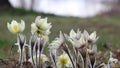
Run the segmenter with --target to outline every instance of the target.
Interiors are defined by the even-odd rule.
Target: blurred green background
[[[2,7],[2,9],[0,9],[0,58],[8,58],[10,55],[10,50],[12,46],[15,42],[16,44],[16,35],[9,32],[7,26],[7,22],[9,22],[10,23],[13,19],[18,21],[19,23],[21,19],[25,21],[26,27],[24,32],[22,33],[27,36],[28,40],[31,33],[30,30],[31,23],[35,21],[36,16],[41,16],[42,18],[47,17],[48,17],[48,22],[50,22],[52,23],[52,27],[50,36],[50,42],[56,37],[58,37],[59,33],[59,31],[61,31],[65,33],[69,34],[70,30],[73,29],[76,31],[79,28],[81,31],[86,30],[90,33],[94,31],[96,31],[98,36],[100,37],[97,43],[98,47],[98,50],[107,51],[105,50],[109,50],[104,47],[104,45],[108,45],[110,47],[114,50],[120,48],[120,18],[120,14],[108,15],[98,15],[94,17],[88,18],[69,17],[57,16],[49,14],[38,13],[31,11],[27,11],[23,9],[15,9],[8,7]]]

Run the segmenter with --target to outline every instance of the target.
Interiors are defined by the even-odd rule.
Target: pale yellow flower
[[[21,32],[23,32],[25,28],[25,23],[22,19],[20,23],[16,22],[18,21],[13,20],[10,25],[10,23],[7,23],[8,30],[14,34]]]
[[[36,33],[37,34],[40,36],[46,36],[50,34],[51,33],[50,30],[52,26],[51,23],[47,23],[47,18],[43,18],[43,19],[39,16],[38,16],[35,21],[35,22],[31,24],[31,33],[34,34]]]
[[[72,67],[72,64],[69,58],[69,56],[65,53],[64,53],[60,55],[57,60],[57,67],[59,68],[68,67]]]

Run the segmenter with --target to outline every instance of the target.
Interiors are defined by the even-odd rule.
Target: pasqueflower
[[[25,23],[22,19],[20,23],[16,22],[18,21],[12,20],[11,24],[9,23],[7,23],[7,26],[10,32],[12,32],[14,34],[21,32],[23,32],[25,28]]]

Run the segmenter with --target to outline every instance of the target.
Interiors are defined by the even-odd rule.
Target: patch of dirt
[[[20,64],[21,65],[19,61],[15,59],[12,58],[8,59],[4,59],[6,60],[0,59],[0,68],[20,68]],[[32,64],[29,62],[23,62],[22,64],[22,68],[33,68]]]

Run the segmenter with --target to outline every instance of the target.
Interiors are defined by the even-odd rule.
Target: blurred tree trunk
[[[24,0],[21,0],[22,8],[25,8],[25,4]]]
[[[0,7],[4,6],[8,6],[11,7],[11,6],[8,0],[0,0]]]
[[[31,0],[31,10],[33,10],[34,6],[35,0]]]

